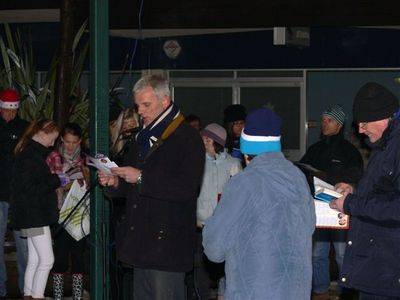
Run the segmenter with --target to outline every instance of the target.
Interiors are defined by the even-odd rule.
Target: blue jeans
[[[5,296],[7,292],[6,285],[7,277],[5,260],[4,255],[4,249],[5,237],[7,229],[9,203],[0,200],[0,296]],[[20,231],[14,231],[14,238],[16,246],[17,254],[18,281],[18,285],[21,293],[23,293],[24,281],[24,276],[27,263],[27,253],[28,255],[27,246],[27,240],[20,237]]]
[[[0,201],[0,296],[5,296],[7,292],[6,287],[7,276],[4,255],[4,245],[6,232],[7,228],[8,214],[8,203],[3,201]]]
[[[328,292],[330,282],[329,259],[329,255],[331,243],[333,244],[335,251],[335,257],[339,272],[340,273],[346,248],[347,230],[321,229],[316,229],[313,236],[313,247],[312,256],[313,272],[312,289],[313,293],[324,293]]]
[[[18,283],[19,289],[21,293],[22,294],[24,290],[24,283],[25,271],[27,266],[28,256],[28,250],[27,239],[21,237],[21,232],[18,230],[14,230],[13,232],[16,249],[17,264],[18,276]]]
[[[136,300],[185,300],[185,289],[184,282],[185,272],[168,272],[156,270],[134,268],[133,281],[134,285],[133,290],[133,299]]]

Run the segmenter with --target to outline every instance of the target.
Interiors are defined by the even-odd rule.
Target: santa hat
[[[275,113],[267,108],[262,108],[253,112],[247,116],[245,128],[242,132],[240,142],[240,146],[242,154],[257,155],[266,152],[281,152],[281,126],[282,122],[280,117]]]
[[[0,93],[0,107],[6,109],[18,109],[19,107],[19,97],[17,91],[13,89],[7,89]]]

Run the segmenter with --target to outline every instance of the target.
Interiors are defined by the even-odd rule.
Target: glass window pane
[[[301,113],[300,108],[300,102],[301,96],[299,87],[242,87],[240,92],[241,94],[241,102],[246,108],[248,113],[257,108],[266,107],[270,108],[279,114],[282,119],[282,149],[300,149],[300,117]]]
[[[214,122],[222,125],[223,119],[223,111],[225,107],[232,103],[232,87],[178,87],[174,86],[174,100],[181,110],[182,113],[186,116],[190,114],[194,114],[200,117],[201,121],[203,127],[210,123]]]

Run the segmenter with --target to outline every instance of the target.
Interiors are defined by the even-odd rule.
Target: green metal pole
[[[109,45],[108,32],[109,28],[108,17],[108,0],[90,0],[90,133],[89,137],[91,154],[102,153],[108,153],[109,146],[108,127],[108,121],[109,101],[108,97],[109,91]],[[109,259],[108,254],[107,247],[109,240],[108,232],[109,226],[109,203],[105,200],[99,187],[96,187],[91,194],[91,199],[90,203],[91,211],[91,231],[90,238],[91,242],[90,261],[90,298],[98,300],[104,299],[109,300],[109,290],[108,263]],[[92,182],[96,181],[95,173],[92,173]]]

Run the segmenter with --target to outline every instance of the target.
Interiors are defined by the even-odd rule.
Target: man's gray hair
[[[147,87],[151,87],[154,91],[155,94],[160,101],[165,96],[166,96],[170,98],[170,93],[169,82],[163,77],[159,75],[146,75],[139,79],[134,86],[133,91],[134,95],[135,94],[140,91]]]

